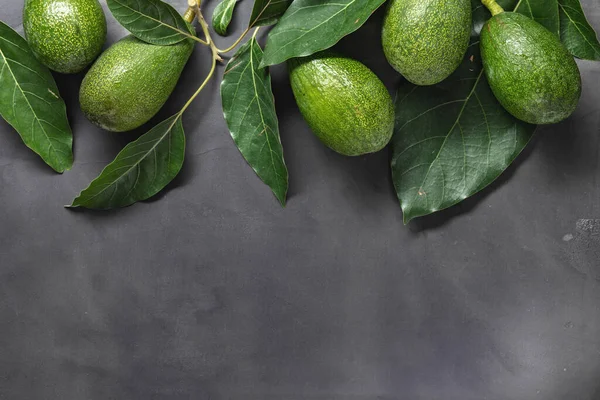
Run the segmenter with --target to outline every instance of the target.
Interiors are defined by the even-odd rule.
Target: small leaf
[[[558,36],[559,34],[559,9],[557,0],[521,0],[516,7],[514,11],[524,15],[536,21]]]
[[[559,9],[561,29],[560,36],[562,41],[570,52],[576,57],[582,59],[600,61],[600,45],[596,33],[587,20],[584,13],[579,0],[559,0]]]
[[[274,65],[285,61],[291,58],[307,56],[328,48],[332,46],[345,36],[357,30],[379,6],[383,5],[384,0],[295,0],[287,10],[278,23],[269,33],[262,66]]]
[[[488,11],[482,8],[479,0],[472,0],[474,34],[463,63],[453,75],[441,83],[433,86],[416,86],[406,82],[400,84],[396,99],[396,128],[391,142],[392,152],[392,179],[403,210],[405,223],[416,217],[427,215],[454,205],[478,192],[494,181],[514,160],[530,140],[536,127],[518,120],[505,111],[495,98],[484,75],[479,52],[478,34],[484,22],[491,17]],[[514,0],[505,0],[500,3],[507,10],[515,6]]]
[[[117,21],[135,36],[141,40],[151,44],[160,45],[169,45],[177,43],[194,35],[189,26],[182,17],[173,7],[166,3],[159,0],[107,0],[107,4],[111,12]]]
[[[73,162],[72,147],[72,134],[66,114],[66,106],[60,95],[53,77],[47,68],[39,62],[30,49],[26,41],[16,32],[4,23],[0,22],[0,115],[18,132],[26,146],[36,153],[51,167],[58,172],[63,172],[71,168]]]
[[[213,13],[212,20],[212,24],[214,29],[219,35],[224,36],[227,34],[227,29],[232,19],[234,9],[236,4],[236,0],[222,0],[215,9]]]
[[[288,174],[283,155],[283,151],[280,139],[278,123],[268,70],[259,66],[263,56],[263,52],[256,40],[253,38],[242,46],[229,62],[226,68],[221,86],[221,93],[224,115],[232,137],[243,156],[261,179],[270,187],[281,204],[285,204],[288,182]]]
[[[255,1],[250,19],[249,27],[271,25],[276,23],[281,15],[283,15],[291,3],[291,0],[255,0]]]
[[[163,189],[179,172],[183,164],[185,151],[185,137],[180,114],[176,114],[156,126],[133,142],[128,144],[88,187],[73,201],[71,207],[83,207],[93,209],[109,209],[128,206],[136,202],[150,198]]]

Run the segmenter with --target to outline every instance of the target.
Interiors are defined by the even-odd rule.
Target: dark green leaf
[[[72,147],[72,133],[67,119],[66,108],[50,71],[36,59],[25,40],[17,33],[4,23],[0,22],[0,114],[18,132],[26,146],[35,152],[51,167],[58,172],[63,172],[71,168],[73,162]]]
[[[270,187],[281,204],[285,204],[288,182],[288,173],[284,160],[273,96],[270,77],[266,68],[258,68],[263,56],[263,52],[256,40],[253,38],[244,45],[238,51],[230,60],[226,68],[221,86],[221,93],[224,115],[232,137],[243,156],[261,179]]]
[[[307,56],[328,48],[334,45],[342,38],[358,29],[385,0],[295,0],[286,11],[276,26],[270,31],[267,42],[262,66],[274,65],[285,61],[291,58]]]
[[[535,20],[546,27],[549,30],[559,36],[559,17],[558,0],[520,0],[514,11],[522,14],[530,18]]]
[[[600,45],[596,33],[587,20],[580,4],[579,0],[559,0],[559,8],[561,31],[561,39],[573,56],[583,59],[600,61]]]
[[[212,24],[214,29],[219,35],[224,36],[227,34],[227,30],[230,23],[232,19],[234,9],[236,4],[236,0],[222,0],[215,9],[213,13],[212,20]]]
[[[291,0],[255,0],[255,1],[250,19],[249,27],[269,25],[275,24],[278,20],[280,16],[284,14],[284,13],[291,3]]]
[[[135,141],[128,144],[88,187],[73,201],[71,207],[83,207],[93,209],[109,209],[128,206],[136,202],[150,198],[163,189],[178,173],[183,165],[185,149],[185,138],[180,114],[176,114],[156,126]]]
[[[177,43],[192,36],[190,28],[179,13],[170,5],[159,0],[107,0],[107,4],[115,19],[136,37],[148,43],[159,45],[169,45]]]
[[[396,99],[396,125],[392,143],[392,173],[394,185],[403,210],[405,223],[416,217],[430,214],[456,204],[481,190],[492,182],[508,167],[529,141],[536,127],[519,121],[506,112],[494,97],[484,75],[480,59],[478,35],[474,35],[462,65],[450,78],[435,86],[416,86],[405,82],[400,85]],[[484,21],[491,16],[482,10],[478,1],[473,0],[474,32],[478,32]],[[510,1],[504,1],[502,5],[509,9]]]

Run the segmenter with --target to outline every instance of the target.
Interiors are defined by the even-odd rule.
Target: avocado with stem
[[[556,35],[537,22],[521,14],[513,12],[505,12],[494,0],[483,1],[494,15],[485,24],[481,33],[481,55],[486,77],[495,96],[504,108],[517,119],[533,124],[550,124],[559,122],[570,116],[576,108],[581,94],[581,76],[575,60]]]

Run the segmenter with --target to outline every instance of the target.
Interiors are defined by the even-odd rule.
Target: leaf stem
[[[494,16],[503,12],[504,12],[504,9],[494,0],[481,0],[482,4],[487,7],[490,12],[491,12],[492,16]]]
[[[516,12],[521,4],[522,2],[522,0],[519,0],[513,11],[514,12]]]
[[[211,68],[208,75],[207,76],[201,85],[188,101],[185,104],[179,112],[179,115],[182,115],[184,112],[189,106],[193,101],[200,93],[204,88],[214,74],[216,67],[216,63],[217,59],[213,57]]]
[[[250,29],[250,27],[247,27],[240,36],[232,45],[225,49],[221,50],[222,49],[217,49],[219,53],[226,53],[234,49],[243,39],[248,33]]]
[[[206,42],[210,47],[212,54],[211,68],[207,76],[201,85],[188,101],[187,101],[179,112],[180,117],[205,87],[214,74],[217,61],[222,61],[222,59],[219,55],[219,52],[214,43],[211,37],[207,23],[204,18],[200,9],[200,0],[189,0],[188,2],[189,6],[188,11],[191,9],[196,16],[202,29],[206,39]]]
[[[197,14],[196,9],[193,7],[189,6],[185,13],[184,12],[183,18],[185,21],[191,24],[195,18]],[[192,39],[204,45],[210,44],[206,41],[199,38],[194,35],[192,35],[181,32],[182,33]]]

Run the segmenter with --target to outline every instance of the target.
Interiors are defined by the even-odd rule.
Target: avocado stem
[[[504,9],[494,0],[481,0],[482,4],[487,7],[490,12],[491,12],[492,16],[494,16],[503,12],[504,12]]]
[[[196,12],[194,8],[192,7],[188,7],[188,8],[184,14],[183,17],[184,20],[189,23],[192,23],[196,16]]]

